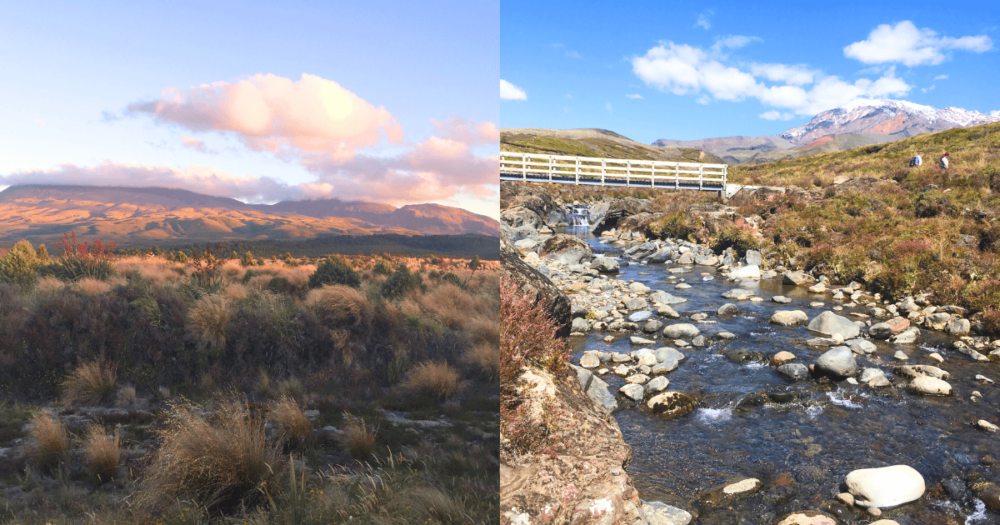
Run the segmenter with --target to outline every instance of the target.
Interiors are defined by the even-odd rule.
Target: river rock
[[[850,347],[853,352],[859,355],[865,355],[874,353],[877,349],[876,345],[865,339],[856,338],[844,342],[845,344]]]
[[[779,310],[774,313],[770,319],[770,323],[788,327],[798,326],[809,322],[808,315],[804,312],[800,310]]]
[[[723,493],[727,495],[733,495],[751,492],[760,487],[762,483],[759,479],[753,478],[748,478],[736,483],[730,484],[723,488]]]
[[[920,333],[919,328],[915,327],[911,327],[906,330],[896,335],[892,336],[889,340],[890,343],[899,344],[910,344],[914,343],[919,339]]]
[[[887,323],[881,322],[872,325],[869,329],[869,335],[872,339],[883,340],[889,339],[892,335],[892,328]]]
[[[651,373],[655,375],[668,373],[678,368],[680,361],[673,359],[669,359],[652,366]]]
[[[885,373],[881,369],[875,368],[864,368],[859,378],[859,382],[867,384],[874,379],[878,377],[885,377]]]
[[[951,319],[951,314],[942,312],[937,312],[925,316],[924,321],[925,326],[934,330],[944,330],[947,326]]]
[[[907,361],[909,358],[907,354],[900,350],[898,352],[897,350],[893,356],[895,360],[896,359],[902,361]]]
[[[577,373],[577,377],[586,394],[599,405],[603,406],[610,413],[619,407],[614,397],[610,392],[606,383],[590,371],[579,367],[573,367]]]
[[[883,375],[877,376],[871,379],[867,384],[869,387],[878,388],[888,387],[891,386],[891,382]]]
[[[644,502],[642,506],[642,511],[646,516],[648,525],[687,525],[691,522],[693,518],[691,514],[679,508],[668,505],[661,502]]]
[[[651,352],[646,354],[645,354],[638,358],[638,366],[647,366],[651,367],[656,365],[658,362],[655,356]]]
[[[695,262],[697,265],[708,266],[715,266],[719,264],[719,258],[714,255],[710,255],[706,256],[702,256],[696,257]]]
[[[637,374],[626,377],[626,383],[632,384],[643,385],[649,381],[649,377],[644,374]]]
[[[862,507],[876,507],[881,509],[898,506],[919,499],[925,491],[925,485],[924,480],[920,473],[908,465],[896,465],[888,467],[856,470],[848,474],[845,481],[849,491],[854,495],[856,504]]]
[[[777,367],[776,371],[783,376],[794,381],[800,381],[806,379],[809,375],[809,370],[806,365],[799,363],[788,363]]]
[[[653,353],[659,362],[678,361],[678,362],[683,361],[686,357],[684,354],[674,348],[668,347],[662,347],[655,350]]]
[[[653,314],[651,311],[646,310],[642,311],[635,312],[629,315],[628,318],[630,322],[638,323],[646,321],[652,318]]]
[[[777,367],[783,365],[792,361],[796,359],[796,356],[790,352],[786,351],[780,351],[771,359],[769,365]]]
[[[717,311],[717,315],[722,316],[729,316],[738,314],[740,311],[739,307],[734,304],[730,303],[726,303],[720,307]]]
[[[763,258],[761,252],[757,250],[747,250],[744,259],[747,265],[756,266],[760,266],[763,262]]]
[[[818,294],[825,293],[827,290],[826,285],[822,282],[816,284],[809,287],[808,290],[811,293]]]
[[[846,346],[835,347],[821,355],[816,361],[816,365],[817,369],[831,376],[842,379],[852,376],[856,372],[857,367],[853,352]]]
[[[622,394],[638,403],[641,402],[644,396],[644,386],[637,384],[627,384],[618,389]]]
[[[784,296],[779,295],[777,296],[772,297],[772,301],[781,304],[788,304],[792,302],[793,301],[789,298]]]
[[[649,299],[655,304],[669,306],[686,302],[688,300],[674,296],[662,290],[658,290],[649,295]]]
[[[691,324],[685,323],[677,324],[666,326],[663,331],[664,337],[671,339],[689,339],[699,335],[700,331],[698,328]]]
[[[936,395],[949,396],[955,394],[952,386],[944,380],[929,376],[920,375],[912,380],[910,384],[910,388],[917,393],[925,395]]]
[[[946,329],[949,334],[953,336],[960,336],[968,334],[971,328],[971,322],[967,319],[959,319],[952,322],[947,325]]]
[[[634,282],[629,285],[629,292],[636,294],[647,294],[650,292],[650,288],[644,284],[640,282]]]
[[[571,324],[571,332],[589,332],[591,327],[590,322],[586,318],[574,318]]]
[[[749,265],[736,268],[731,270],[728,275],[730,279],[741,280],[759,280],[761,277],[761,272],[759,266],[755,265]]]
[[[647,301],[643,298],[639,297],[629,298],[624,300],[623,303],[628,310],[642,310],[648,307]]]
[[[1000,431],[1000,427],[992,423],[982,419],[977,421],[977,426],[982,429],[989,432],[995,433]]]
[[[783,276],[783,284],[797,286],[808,286],[815,283],[816,279],[811,276],[800,271],[795,271],[791,272],[786,272]]]
[[[600,360],[597,354],[593,353],[585,353],[580,360],[580,366],[588,369],[597,368],[600,364]]]
[[[663,323],[660,321],[655,319],[651,320],[642,327],[643,332],[652,334],[657,332],[663,327]]]
[[[696,255],[692,252],[687,252],[682,254],[676,261],[677,264],[684,265],[690,265],[694,264]]]
[[[646,259],[646,263],[653,264],[660,264],[664,263],[670,259],[673,254],[674,250],[668,247],[665,247],[658,250],[652,254]]]
[[[646,406],[655,413],[667,417],[675,417],[686,414],[694,410],[694,403],[692,399],[683,393],[675,391],[668,391],[659,394],[649,399]]]
[[[637,336],[631,336],[630,339],[631,344],[636,345],[647,345],[652,344],[656,341]]]
[[[922,375],[934,377],[940,379],[949,379],[950,375],[948,372],[934,366],[926,365],[913,365],[911,366],[905,366],[895,367],[894,372],[898,375],[902,375],[912,379]]]
[[[838,525],[838,521],[834,518],[817,511],[802,511],[788,514],[775,524],[778,525]]]
[[[581,239],[575,236],[564,234],[556,234],[546,239],[540,251],[540,256],[544,259],[550,261],[559,262],[568,265],[579,263],[581,260],[590,258],[592,254],[590,245]]]
[[[675,285],[674,288],[678,290],[686,290],[691,288],[692,287],[690,284],[684,283],[683,282]]]
[[[612,258],[602,256],[594,259],[591,263],[591,267],[601,273],[618,273],[620,269],[620,265],[618,261]]]
[[[530,295],[535,303],[542,302],[547,305],[547,313],[555,320],[558,327],[556,337],[564,337],[570,333],[571,317],[571,301],[548,277],[522,260],[518,252],[509,241],[508,237],[502,233],[500,242],[501,258],[504,269],[517,286],[519,292]]]
[[[746,300],[753,296],[755,292],[740,288],[735,288],[727,291],[722,294],[722,297],[733,300]]]
[[[648,381],[648,382],[645,386],[646,390],[650,392],[660,392],[666,389],[669,385],[669,381],[666,377],[658,376]]]
[[[860,329],[853,321],[829,311],[825,311],[815,318],[810,321],[807,328],[811,331],[829,336],[840,335],[845,340],[853,338],[860,334]]]
[[[501,212],[501,221],[506,224],[515,229],[524,226],[530,226],[533,230],[542,225],[542,219],[537,213],[523,206],[514,206]]]

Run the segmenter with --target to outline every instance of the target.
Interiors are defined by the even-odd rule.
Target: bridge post
[[[655,169],[656,163],[654,160],[651,164],[651,187],[655,188]]]
[[[703,190],[703,185],[704,167],[700,165],[699,170],[699,191]]]
[[[527,182],[526,176],[527,168],[527,156],[523,154],[521,156],[522,179],[525,182]]]
[[[675,163],[675,189],[679,190],[679,163]]]

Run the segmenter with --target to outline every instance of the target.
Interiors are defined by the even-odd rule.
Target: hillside
[[[687,141],[661,139],[654,142],[655,146],[670,148],[696,148],[717,155],[730,165],[763,163],[891,142],[921,134],[1000,121],[1000,117],[991,116],[959,108],[940,109],[897,100],[866,100],[862,99],[841,107],[822,112],[805,124],[777,135],[758,137],[737,136]]]
[[[691,162],[722,163],[718,157],[695,148],[687,147],[675,147],[661,148],[637,142],[611,131],[600,129],[578,129],[564,130],[529,128],[501,128],[501,147],[504,151],[611,158],[626,158],[644,160],[682,161]]]
[[[9,242],[27,238],[35,242],[54,239],[71,230],[81,237],[117,240],[121,245],[175,244],[198,241],[311,238],[322,235],[368,235],[376,233],[391,233],[413,235],[455,235],[469,233],[497,235],[499,226],[495,220],[457,208],[430,204],[411,205],[398,208],[378,203],[346,202],[333,199],[282,202],[274,205],[243,203],[233,199],[209,196],[177,189],[42,185],[22,185],[8,188],[0,193],[0,241]]]

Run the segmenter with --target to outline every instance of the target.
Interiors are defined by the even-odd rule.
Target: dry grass
[[[365,461],[373,454],[378,433],[378,427],[369,425],[363,418],[358,417],[345,413],[345,418],[347,425],[340,437],[341,443],[355,460],[361,461]]]
[[[106,403],[110,400],[115,391],[116,379],[116,371],[110,366],[96,362],[82,364],[68,377],[62,382],[63,394],[63,402],[66,407],[79,406],[94,406]]]
[[[135,388],[131,386],[121,386],[117,392],[115,405],[118,407],[124,407],[135,406],[137,403],[137,396]]]
[[[445,362],[426,362],[416,365],[410,372],[403,386],[413,392],[432,396],[441,399],[446,399],[451,397],[457,392],[459,384],[459,372]]]
[[[183,264],[168,261],[161,257],[124,257],[115,261],[115,269],[120,274],[138,273],[146,280],[158,286],[162,286],[175,284],[185,279],[186,275]]]
[[[312,424],[296,401],[289,397],[284,396],[274,403],[268,415],[268,419],[278,430],[283,439],[293,446],[305,444],[308,440]]]
[[[325,321],[331,325],[360,330],[364,330],[370,322],[372,314],[372,309],[364,292],[348,286],[338,285],[320,287],[310,291],[306,299],[306,303],[316,308],[322,315]]]
[[[29,455],[34,464],[41,468],[46,469],[56,466],[66,455],[70,447],[69,436],[60,419],[44,411],[33,418],[30,433],[32,440]]]
[[[214,294],[199,299],[191,308],[188,314],[189,324],[188,329],[206,345],[214,347],[222,346],[225,342],[226,328],[232,316],[232,311],[229,306],[230,302],[226,297],[220,294]]]
[[[159,432],[163,444],[154,454],[143,485],[143,499],[148,504],[157,505],[183,498],[189,498],[199,505],[212,511],[230,511],[242,506],[253,507],[263,502],[263,488],[273,482],[279,474],[276,470],[283,465],[277,450],[267,442],[264,422],[260,416],[251,412],[244,402],[228,401],[219,408],[214,419],[210,420],[200,414],[194,407],[174,404],[169,412],[166,427]]]
[[[39,278],[35,285],[35,291],[45,294],[58,292],[65,287],[65,283],[56,277],[50,276],[44,276]]]
[[[106,293],[111,290],[112,286],[110,283],[96,279],[87,277],[79,280],[76,284],[77,289],[82,293],[89,296],[92,296]]]
[[[240,283],[232,283],[227,286],[223,292],[224,295],[228,300],[233,302],[245,299],[248,295],[249,291],[247,287]]]
[[[499,345],[492,345],[483,343],[472,347],[465,356],[465,361],[489,379],[493,379],[498,377],[500,366],[500,355]]]
[[[100,425],[91,425],[88,429],[88,435],[83,447],[83,451],[87,467],[90,473],[95,476],[102,482],[108,481],[117,477],[121,457],[120,446],[120,431],[116,428],[113,436],[106,435],[104,427]]]

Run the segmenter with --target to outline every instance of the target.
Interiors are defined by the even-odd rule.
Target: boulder
[[[945,381],[931,376],[920,375],[914,378],[909,385],[911,390],[917,393],[925,395],[932,395],[949,396],[955,394],[951,385]]]
[[[534,303],[543,302],[546,306],[546,310],[556,323],[558,337],[565,337],[570,333],[571,311],[571,303],[568,297],[564,294],[553,284],[549,278],[523,261],[516,250],[509,242],[505,235],[501,235],[501,260],[505,271],[518,288],[519,293],[531,295]]]
[[[881,340],[887,340],[893,335],[891,326],[887,323],[881,322],[872,325],[869,329],[869,335],[872,339]]]
[[[967,319],[957,319],[947,325],[946,330],[951,336],[958,336],[967,335],[971,328],[971,322]]]
[[[587,319],[583,318],[573,318],[571,326],[571,332],[586,332],[590,331],[590,323]]]
[[[646,517],[648,525],[688,525],[693,519],[692,515],[686,511],[660,502],[644,502],[641,508]]]
[[[651,379],[645,386],[646,390],[652,393],[655,392],[660,392],[666,389],[669,385],[669,381],[666,377],[661,376]]]
[[[774,313],[770,319],[770,323],[788,327],[802,325],[809,322],[807,314],[800,310],[779,310]]]
[[[513,228],[518,228],[526,225],[536,229],[543,224],[541,217],[535,212],[523,206],[515,206],[502,211],[501,214],[501,221]]]
[[[695,256],[693,252],[688,252],[682,254],[676,261],[677,264],[682,265],[693,265],[695,261]]]
[[[653,352],[658,362],[665,363],[663,362],[674,361],[678,362],[683,361],[686,357],[682,352],[670,347],[661,347]]]
[[[591,263],[591,267],[601,273],[618,273],[620,269],[620,265],[618,261],[612,258],[602,256],[594,259]]]
[[[757,250],[747,250],[746,254],[744,259],[747,265],[754,266],[760,266],[763,262],[763,258],[761,252]]]
[[[786,272],[783,276],[783,284],[797,286],[809,286],[815,283],[816,279],[806,273],[799,271],[794,271],[790,272]]]
[[[673,339],[689,339],[697,336],[700,332],[700,330],[692,324],[683,323],[679,324],[670,325],[664,328],[663,333],[666,338]]]
[[[896,335],[892,336],[889,340],[890,343],[899,344],[911,344],[916,342],[920,336],[920,330],[916,327],[911,327],[906,330]]]
[[[790,352],[786,351],[780,351],[772,358],[769,364],[776,367],[783,365],[792,361],[796,359],[796,356]]]
[[[806,365],[799,363],[788,363],[777,367],[776,371],[783,376],[794,381],[798,381],[806,379],[809,375],[809,370]]]
[[[578,263],[585,259],[589,259],[592,255],[591,246],[581,239],[575,236],[564,234],[556,234],[546,239],[539,253],[542,258],[549,261],[554,261],[569,265]]]
[[[667,417],[675,417],[689,413],[694,410],[694,401],[684,393],[673,391],[667,391],[654,396],[648,400],[647,407],[657,414]]]
[[[924,480],[921,474],[910,466],[904,465],[897,465],[888,467],[856,470],[848,474],[845,481],[849,491],[855,498],[856,505],[863,507],[876,507],[880,509],[893,507],[917,500],[924,494],[925,488]]]
[[[926,365],[911,365],[909,366],[900,366],[895,368],[894,372],[898,375],[904,376],[912,379],[922,375],[933,377],[940,379],[949,379],[950,375],[948,372],[934,366]]]
[[[856,338],[844,342],[848,346],[849,346],[854,353],[860,355],[865,355],[874,353],[877,349],[876,344],[864,339]]]
[[[859,378],[860,383],[866,384],[878,377],[885,377],[884,371],[880,369],[876,368],[864,368]]]
[[[646,259],[646,263],[651,264],[659,264],[664,263],[670,259],[674,252],[672,248],[666,247],[658,250],[652,254]]]
[[[860,328],[853,321],[829,311],[825,311],[808,323],[808,330],[828,336],[840,335],[845,340],[853,338],[860,334]]]
[[[943,312],[937,312],[925,316],[924,321],[926,327],[935,330],[944,330],[951,320],[952,316],[951,314]]]
[[[600,366],[601,362],[597,354],[593,353],[585,353],[580,360],[580,366],[589,369],[596,368]]]
[[[729,278],[743,280],[743,279],[752,280],[759,280],[761,277],[761,272],[759,266],[755,265],[748,265],[733,269],[728,273]]]
[[[641,402],[644,396],[644,388],[642,385],[634,384],[627,384],[618,389],[622,394],[636,402]]]
[[[588,396],[599,405],[603,407],[610,413],[619,407],[614,397],[610,392],[606,383],[590,371],[579,367],[574,366],[579,382]]]
[[[816,367],[820,372],[838,379],[842,379],[853,376],[857,369],[854,354],[848,346],[839,346],[831,349],[820,356],[816,361]]]

